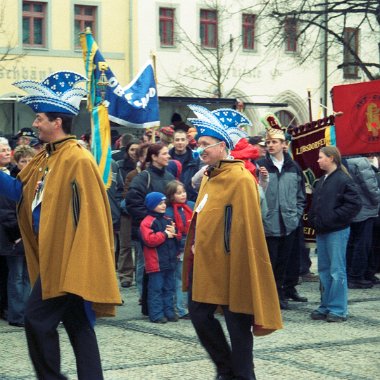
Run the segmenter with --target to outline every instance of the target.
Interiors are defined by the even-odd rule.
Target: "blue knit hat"
[[[188,105],[188,106],[198,118],[193,118],[187,119],[197,128],[197,138],[204,136],[208,136],[213,137],[225,142],[228,149],[232,150],[237,142],[242,138],[247,137],[246,132],[239,128],[242,125],[246,125],[250,126],[252,125],[249,119],[241,113],[233,109],[224,108],[210,111],[204,107],[197,105]]]
[[[147,194],[145,198],[145,205],[147,209],[151,211],[155,209],[161,202],[162,201],[166,200],[166,196],[162,193],[158,192],[151,192]]]
[[[17,87],[25,91],[29,94],[21,99],[20,102],[25,104],[32,108],[35,113],[46,113],[50,112],[76,115],[78,114],[81,100],[87,93],[85,89],[80,87],[76,87],[78,83],[86,81],[88,79],[77,73],[69,71],[63,71],[61,72],[56,72],[50,75],[41,82],[38,82],[30,80],[25,80],[12,83]]]

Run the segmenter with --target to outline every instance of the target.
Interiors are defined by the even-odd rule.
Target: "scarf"
[[[176,225],[178,233],[177,232],[178,238],[182,238],[183,233],[184,234],[186,235],[188,231],[193,212],[191,208],[185,203],[176,203],[172,203],[174,217],[174,221]],[[186,223],[184,224],[183,218],[181,216],[179,210],[179,209],[183,208]]]

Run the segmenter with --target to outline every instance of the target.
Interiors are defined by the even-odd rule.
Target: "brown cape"
[[[23,195],[18,206],[18,217],[24,243],[30,278],[32,285],[40,275],[42,286],[42,298],[46,299],[72,293],[92,302],[92,306],[97,316],[115,316],[115,305],[121,303],[116,277],[115,268],[112,223],[107,195],[95,162],[90,153],[79,145],[73,136],[48,144],[45,150],[38,154],[19,175],[23,188]],[[44,171],[47,171],[41,208],[39,232],[38,236],[34,233],[32,223],[32,204],[37,183],[42,178]]]
[[[186,243],[183,272],[183,283],[185,287],[192,260],[192,246],[194,242],[194,250],[192,299],[199,302],[221,305],[229,305],[230,310],[237,313],[252,314],[254,318],[253,331],[255,335],[265,335],[282,328],[282,323],[277,292],[262,223],[258,189],[251,173],[245,169],[242,161],[234,161],[226,160],[221,162],[210,173],[209,177],[204,177],[201,186],[194,210],[195,210]],[[232,210],[231,230],[228,236],[228,218],[226,218],[226,210]],[[208,200],[201,206],[206,196]]]

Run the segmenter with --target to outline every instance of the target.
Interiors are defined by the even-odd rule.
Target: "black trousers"
[[[45,300],[42,299],[41,281],[39,277],[33,288],[25,310],[25,330],[30,356],[36,372],[38,379],[45,380],[68,379],[61,373],[60,364],[60,359],[59,336],[57,329],[60,322],[62,321],[66,330],[75,354],[78,380],[102,380],[103,376],[99,351],[96,336],[94,330],[89,322],[85,312],[83,299],[75,295],[71,294]]]
[[[276,237],[266,237],[267,244],[271,262],[274,276],[275,278],[278,294],[280,299],[284,299],[284,293],[283,288],[286,276],[286,272],[289,259],[292,255],[293,249],[297,235],[297,229],[293,231],[293,232],[286,236]],[[290,263],[299,273],[299,255],[297,263]],[[293,257],[294,261],[297,257]]]
[[[188,294],[189,298],[188,307],[191,320],[200,341],[216,366],[218,375],[232,376],[235,379],[254,380],[255,376],[253,366],[253,336],[251,330],[254,316],[245,314],[231,312],[226,305],[222,306],[223,312],[230,338],[231,344],[231,348],[227,341],[220,322],[215,318],[214,313],[218,305],[197,302],[192,300],[191,285]]]

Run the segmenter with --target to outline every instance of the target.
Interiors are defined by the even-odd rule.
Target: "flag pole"
[[[156,65],[156,54],[152,51],[151,50],[150,56],[152,61],[154,76],[155,83],[156,85],[156,90],[157,88],[157,82]],[[156,138],[155,133],[156,129],[160,126],[158,125],[159,126],[154,126],[150,128],[152,132],[152,142],[155,143]]]

